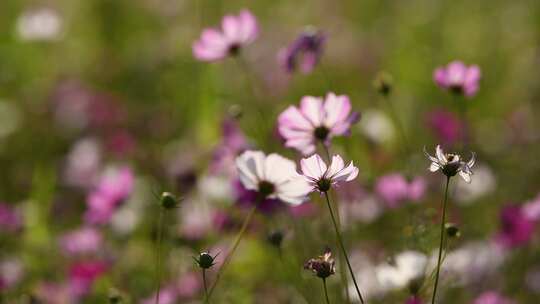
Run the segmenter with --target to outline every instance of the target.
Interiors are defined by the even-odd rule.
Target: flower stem
[[[397,128],[400,135],[403,146],[403,149],[406,155],[409,155],[411,150],[409,149],[409,145],[407,137],[405,131],[401,122],[395,110],[392,102],[390,98],[391,97],[386,96],[382,98],[386,101],[386,102],[388,106],[390,116],[396,125]]]
[[[203,268],[202,271],[203,282],[205,295],[205,303],[209,303],[209,298],[207,284],[206,273],[206,269]]]
[[[161,282],[161,247],[163,231],[163,222],[164,208],[160,206],[160,209],[158,221],[158,231],[156,249],[156,286],[157,284],[156,291],[155,304],[159,303],[160,292]]]
[[[324,290],[326,301],[327,304],[331,304],[330,303],[328,295],[326,280],[326,278],[323,278],[322,280],[323,282]]]
[[[438,257],[437,269],[436,271],[434,287],[432,299],[432,304],[436,303],[435,302],[437,289],[438,285],[439,277],[441,262],[443,247],[445,220],[446,214],[446,210],[450,177],[447,177],[445,189],[445,193],[443,205],[442,216],[440,228],[440,241]]]
[[[344,256],[350,273],[358,295],[360,300],[362,304],[364,304],[364,301],[360,291],[353,271],[350,262],[345,248],[342,239],[341,234],[334,215],[330,202],[329,196],[327,192],[324,192],[327,204],[331,217],[336,234],[341,251]]]
[[[256,204],[249,212],[243,223],[241,228],[237,235],[233,244],[230,249],[228,254],[224,260],[222,265],[216,275],[216,278],[210,289],[208,293],[207,300],[209,300],[214,290],[220,279],[236,250],[256,210]]]

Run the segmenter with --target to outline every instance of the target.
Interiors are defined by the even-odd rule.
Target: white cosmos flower
[[[383,290],[391,290],[404,288],[412,281],[421,277],[424,276],[428,261],[427,256],[422,253],[414,251],[404,251],[396,256],[393,264],[386,263],[379,265],[375,271],[377,279]]]
[[[458,174],[462,177],[465,182],[470,183],[471,181],[471,176],[473,173],[471,169],[475,163],[475,154],[476,153],[472,152],[472,156],[470,160],[466,162],[461,159],[460,155],[456,154],[449,153],[445,154],[440,145],[437,145],[436,150],[436,157],[431,156],[427,152],[424,147],[424,152],[428,158],[432,162],[429,168],[430,172],[435,172],[440,169],[447,177],[451,177]]]
[[[346,182],[354,180],[357,176],[359,171],[357,167],[355,167],[352,160],[346,168],[344,162],[340,155],[335,155],[332,157],[332,161],[329,167],[326,164],[322,158],[317,154],[315,154],[310,157],[301,160],[301,169],[304,177],[311,186],[313,190],[317,190],[321,192],[325,192],[329,190],[331,186],[341,182]]]
[[[262,151],[247,151],[236,158],[236,164],[241,182],[246,189],[256,191],[264,198],[277,198],[287,203],[297,205],[301,203],[306,199],[306,195],[311,191],[311,187],[296,171],[296,164],[292,161],[277,154],[269,154],[267,157]]]

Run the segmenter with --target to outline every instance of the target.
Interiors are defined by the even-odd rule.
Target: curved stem
[[[327,304],[331,304],[330,303],[328,295],[326,280],[326,278],[323,278],[322,280],[323,282],[324,290],[326,301]]]
[[[256,204],[249,212],[243,223],[241,228],[237,235],[233,244],[230,249],[228,254],[224,260],[222,265],[216,275],[216,278],[210,289],[208,293],[207,300],[209,301],[210,298],[221,277],[229,263],[237,248],[256,210]]]
[[[446,213],[446,208],[448,195],[448,191],[450,179],[450,177],[447,177],[445,189],[445,194],[444,198],[442,216],[440,228],[440,241],[437,267],[435,279],[433,294],[431,303],[434,304],[435,302],[437,289],[438,285],[439,277],[441,262],[443,248],[444,232],[445,221]]]
[[[329,196],[327,192],[324,192],[327,204],[331,217],[336,234],[340,248],[344,256],[350,273],[356,290],[360,300],[362,304],[364,304],[364,300],[362,296],[359,288],[353,271],[350,262],[345,248],[342,239],[341,234],[334,215],[330,202]],[[348,286],[345,287],[348,288]]]
[[[163,231],[163,227],[162,226],[164,210],[161,206],[158,221],[158,232],[156,248],[156,278],[157,284],[156,291],[155,304],[159,304],[160,291],[161,283],[161,247]]]
[[[205,303],[209,303],[209,299],[208,292],[206,276],[206,269],[203,268],[202,271],[203,282],[205,295]]]

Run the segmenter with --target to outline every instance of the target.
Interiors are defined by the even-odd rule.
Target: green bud
[[[178,201],[171,193],[167,192],[163,192],[161,196],[161,206],[166,209],[170,209],[175,208],[178,206]]]
[[[215,265],[214,261],[217,256],[212,256],[207,252],[203,252],[199,254],[199,258],[198,259],[194,258],[198,266],[203,269],[208,269]]]
[[[461,234],[459,229],[455,224],[451,223],[446,223],[445,226],[446,233],[448,237],[452,238],[456,238],[460,237]]]

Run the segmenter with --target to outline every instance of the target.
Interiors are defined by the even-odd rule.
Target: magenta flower
[[[494,291],[488,291],[483,293],[477,298],[476,298],[473,304],[514,304],[515,302],[509,299],[504,297],[498,293]]]
[[[316,30],[311,28],[309,28],[304,31],[286,48],[280,51],[278,55],[278,59],[280,63],[284,68],[286,72],[291,73],[298,69],[303,73],[307,74],[312,71],[319,61],[323,51],[323,46],[325,41],[325,37],[322,32]]]
[[[9,205],[0,202],[0,231],[17,232],[22,226],[22,218],[20,213],[14,208]]]
[[[409,183],[405,177],[398,173],[392,173],[384,176],[380,177],[376,183],[375,188],[376,193],[380,196],[389,208],[396,208],[406,201],[419,201],[423,196],[426,189],[426,184],[423,178],[417,177]]]
[[[249,147],[245,136],[234,119],[227,118],[222,123],[222,140],[214,150],[212,160],[210,166],[210,172],[214,174],[224,173],[235,176],[235,158]]]
[[[254,41],[258,34],[258,27],[256,19],[248,9],[243,9],[238,16],[228,15],[222,18],[221,31],[216,29],[208,28],[203,31],[200,38],[194,43],[192,48],[194,57],[202,61],[215,61],[238,54],[242,47]]]
[[[354,180],[357,176],[359,171],[357,167],[355,167],[352,160],[346,168],[342,158],[338,155],[333,156],[330,166],[328,167],[322,158],[319,155],[315,154],[310,157],[301,160],[301,169],[304,177],[312,188],[312,191],[316,190],[320,192],[327,192],[331,187],[343,182],[348,182]]]
[[[442,109],[437,109],[429,112],[427,116],[427,125],[433,132],[437,139],[439,139],[443,144],[447,145],[451,145],[462,140],[464,136],[465,129],[463,124],[455,114],[446,110]]]
[[[70,266],[69,273],[69,285],[71,294],[75,297],[80,297],[85,295],[89,293],[93,284],[95,280],[106,272],[109,267],[108,264],[102,261],[81,261],[83,262],[78,262]]]
[[[468,67],[461,61],[453,61],[445,67],[440,67],[435,70],[433,77],[436,84],[441,88],[449,90],[458,94],[462,94],[468,97],[474,96],[478,90],[481,76],[480,68],[476,65],[472,65]]]
[[[134,177],[133,173],[129,167],[122,167],[120,168],[112,168],[106,171],[100,179],[97,186],[87,197],[87,206],[88,208],[85,214],[85,219],[89,222],[95,224],[102,224],[108,222],[119,205],[127,199],[133,190],[134,182]]]
[[[534,223],[529,219],[527,217],[520,206],[508,206],[502,209],[500,217],[501,219],[501,227],[496,240],[505,247],[508,248],[513,248],[525,245],[531,240],[534,230]]]
[[[324,102],[322,97],[304,96],[301,101],[299,109],[295,106],[290,106],[278,116],[278,129],[280,134],[285,140],[285,146],[296,149],[305,155],[309,155],[315,152],[317,142],[321,142],[328,145],[332,137],[340,135],[348,135],[351,125],[355,123],[359,118],[359,114],[355,112],[351,112],[351,104],[347,95],[336,95],[333,93],[328,93]]]
[[[407,304],[423,304],[423,302],[420,297],[419,297],[415,295],[416,296],[412,296],[404,303]]]
[[[62,249],[65,254],[71,256],[71,255],[86,254],[96,252],[101,246],[102,241],[102,237],[100,233],[97,229],[89,227],[84,227],[77,230],[68,233],[61,237],[60,241],[60,245]]]

